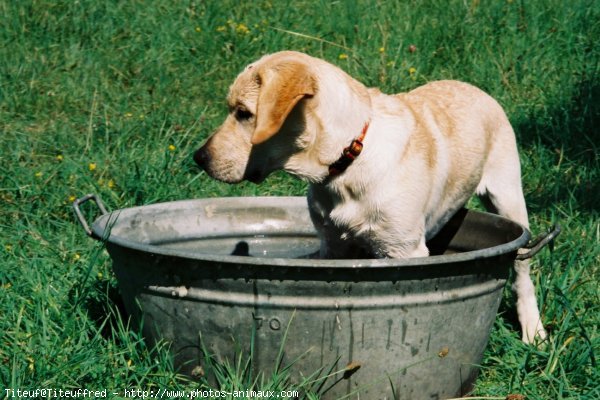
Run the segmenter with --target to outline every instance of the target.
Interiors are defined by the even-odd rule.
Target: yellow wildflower
[[[38,177],[38,178],[43,176],[43,173],[40,171],[39,171],[35,173],[35,176]]]
[[[171,143],[168,147],[168,150],[172,152],[175,151],[176,147],[172,144]]]
[[[72,203],[73,202],[76,200],[76,196],[72,195],[71,195],[68,197],[68,201]]]
[[[412,67],[410,67],[409,70],[409,74],[412,75],[416,73],[416,68]]]
[[[385,47],[380,47],[379,50],[380,53],[384,53],[385,51]]]
[[[249,29],[245,24],[241,23],[237,25],[236,30],[238,33],[243,34],[248,34],[250,30]]]
[[[195,29],[196,32],[200,33],[202,30],[199,26],[196,26]]]
[[[103,275],[102,272],[98,272],[97,275],[98,279],[102,280],[103,279]]]
[[[110,189],[114,188],[115,184],[114,180],[112,179],[110,179],[107,183],[108,188],[112,188]]]
[[[80,254],[76,253],[73,256],[73,260],[75,261],[79,261],[81,257]]]
[[[64,158],[62,154],[60,154],[56,156],[56,160],[59,161],[63,161]]]
[[[89,171],[93,171],[96,170],[97,166],[97,164],[95,163],[89,163],[88,166]]]
[[[341,60],[344,60],[348,58],[348,55],[344,53],[340,53],[342,54],[339,54],[338,58]]]
[[[8,252],[12,251],[12,245],[8,244],[6,245],[5,246],[5,250]]]
[[[127,118],[131,118],[133,115],[133,113],[129,112],[128,112],[123,115]]]

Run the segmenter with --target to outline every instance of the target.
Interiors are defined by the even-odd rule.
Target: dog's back
[[[432,165],[434,183],[427,208],[426,237],[431,238],[468,199],[474,193],[485,194],[490,183],[498,179],[520,186],[520,167],[514,132],[501,106],[490,96],[476,87],[463,82],[446,80],[433,82],[407,93],[395,95],[410,113],[414,121],[414,150],[425,149]],[[527,227],[527,214],[516,217],[517,221]]]

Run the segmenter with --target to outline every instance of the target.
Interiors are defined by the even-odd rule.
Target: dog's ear
[[[265,142],[279,131],[288,115],[299,101],[306,96],[313,96],[315,92],[315,82],[306,65],[296,62],[283,63],[264,71],[258,75],[260,90],[257,107],[256,128],[250,142],[255,145]]]

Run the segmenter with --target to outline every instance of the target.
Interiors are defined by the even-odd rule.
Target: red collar
[[[351,165],[355,158],[359,156],[363,149],[363,141],[366,135],[369,125],[369,120],[365,124],[359,137],[353,140],[350,145],[343,150],[342,154],[339,159],[329,166],[329,174],[328,178],[334,178],[342,173]]]

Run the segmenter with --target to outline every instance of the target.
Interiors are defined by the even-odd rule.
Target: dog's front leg
[[[311,186],[309,189],[307,198],[310,216],[319,238],[321,242],[318,257],[324,259],[341,259],[364,258],[368,257],[363,248],[358,245],[356,241],[349,237],[347,233],[337,227],[331,220],[330,215],[332,207],[331,198],[321,192],[317,189]]]
[[[394,243],[392,247],[387,252],[387,257],[392,258],[407,258],[426,257],[429,255],[429,251],[426,245],[424,235],[419,240],[413,241],[403,241],[398,243]]]
[[[320,242],[320,249],[318,254],[318,258],[325,259],[338,259],[361,258],[360,250],[351,240],[345,239],[343,232],[336,228],[331,222],[323,213],[318,211],[318,207],[311,205],[309,208],[312,221],[317,232]]]
[[[408,219],[402,216],[390,217],[386,219],[394,223],[383,223],[371,229],[370,242],[370,249],[377,255],[382,258],[393,258],[402,259],[407,258],[426,257],[430,254],[426,245],[425,232],[425,220],[421,218],[416,218]]]

